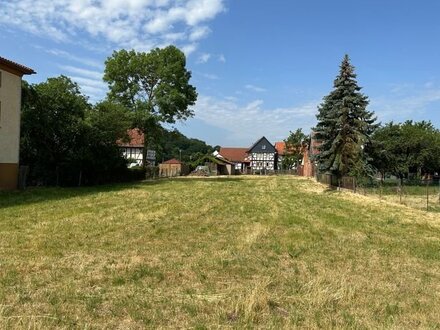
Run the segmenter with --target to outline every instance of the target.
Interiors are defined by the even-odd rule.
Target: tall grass
[[[440,328],[440,220],[437,213],[429,213],[370,197],[331,191],[311,180],[294,177],[241,177],[233,178],[181,179],[77,189],[44,188],[18,193],[0,193],[0,328],[193,328],[202,329],[221,327],[296,328]]]

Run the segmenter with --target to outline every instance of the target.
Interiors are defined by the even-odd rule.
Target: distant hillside
[[[189,162],[214,151],[215,147],[207,144],[201,140],[193,138],[188,138],[176,129],[170,131],[164,130],[160,140],[157,144],[157,160],[160,162],[173,158],[180,159],[180,156],[182,161]]]

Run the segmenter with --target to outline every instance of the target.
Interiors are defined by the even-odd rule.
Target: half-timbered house
[[[276,149],[264,136],[258,140],[253,146],[249,148],[247,152],[251,161],[250,165],[253,173],[264,173],[271,172],[275,171],[276,167]]]

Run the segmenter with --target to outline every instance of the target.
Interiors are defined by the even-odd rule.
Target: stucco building
[[[34,70],[4,58],[0,56],[0,189],[16,189],[18,181],[19,163],[20,127],[21,99],[21,80],[23,75],[34,74]]]

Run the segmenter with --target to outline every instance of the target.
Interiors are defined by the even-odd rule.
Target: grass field
[[[421,184],[416,186],[407,185],[400,188],[397,182],[393,185],[389,185],[365,188],[358,188],[357,192],[363,194],[373,196],[394,203],[402,204],[417,209],[428,210],[431,212],[440,212],[440,185],[436,182],[427,187]]]
[[[351,193],[329,191],[312,180],[290,176],[199,179],[191,178],[89,188],[39,188],[20,193],[0,193],[0,328],[113,328],[126,329],[149,328],[295,328],[440,328],[440,218],[438,213],[430,213]]]

